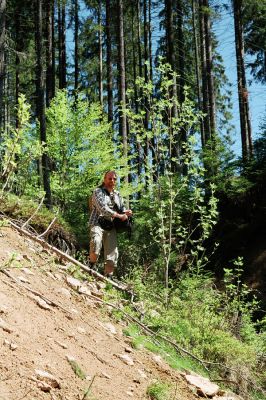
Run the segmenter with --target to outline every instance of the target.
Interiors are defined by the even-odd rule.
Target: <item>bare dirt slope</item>
[[[110,319],[107,308],[79,293],[67,283],[68,276],[65,265],[56,262],[54,256],[33,241],[21,235],[10,227],[1,227],[0,232],[0,303],[0,400],[62,399],[66,400],[83,399],[105,400],[146,399],[146,389],[154,379],[171,382],[173,389],[172,399],[192,400],[196,398],[181,375],[171,369],[162,361],[154,360],[154,355],[143,350],[135,350],[130,345],[130,340],[122,334],[124,326],[116,323]],[[3,273],[4,268],[10,276]],[[86,390],[90,389],[86,396]]]

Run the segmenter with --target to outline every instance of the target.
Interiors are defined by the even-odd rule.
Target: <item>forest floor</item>
[[[172,369],[159,357],[144,349],[136,350],[131,345],[131,340],[122,333],[126,326],[125,322],[116,323],[111,317],[109,308],[103,305],[75,289],[75,280],[68,275],[68,266],[58,260],[38,243],[20,234],[10,226],[0,227],[0,400],[60,400],[99,400],[152,399],[146,395],[149,386],[156,381],[169,383],[172,389],[169,400],[193,400],[199,397],[194,389],[186,381],[184,375]],[[89,282],[87,288],[92,293],[101,297],[101,283]],[[218,397],[221,399],[230,397]]]

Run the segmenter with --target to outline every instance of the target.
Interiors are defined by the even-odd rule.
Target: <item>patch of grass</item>
[[[169,396],[171,395],[170,390],[171,389],[169,384],[157,381],[148,386],[146,393],[147,394],[149,399],[152,400],[170,400],[171,397]]]
[[[68,361],[71,366],[71,367],[75,374],[77,376],[81,379],[83,380],[86,379],[86,374],[81,368],[75,360],[73,359],[68,358]]]

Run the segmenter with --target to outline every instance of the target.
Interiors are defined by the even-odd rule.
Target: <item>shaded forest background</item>
[[[99,185],[106,170],[115,169],[120,177],[119,188],[134,213],[134,234],[132,239],[120,235],[118,276],[133,281],[136,292],[146,305],[145,322],[156,331],[169,335],[200,357],[221,365],[227,362],[237,373],[219,372],[225,378],[236,380],[240,393],[257,392],[254,398],[261,399],[265,383],[266,235],[265,225],[266,137],[266,116],[261,114],[260,130],[254,141],[250,116],[247,70],[255,82],[266,83],[266,0],[237,0],[227,1],[201,0],[135,0],[82,0],[0,0],[0,198],[1,212],[23,222],[30,218],[32,229],[42,233],[53,219],[54,224],[48,231],[47,240],[85,261],[88,250],[88,199],[93,189]],[[235,128],[232,124],[232,95],[214,26],[225,10],[234,19],[235,49],[239,111],[241,154],[237,158],[232,149]],[[74,43],[66,50],[70,36]],[[254,386],[255,380],[260,388]]]

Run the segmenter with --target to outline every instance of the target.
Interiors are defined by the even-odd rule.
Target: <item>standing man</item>
[[[111,277],[117,264],[118,257],[117,238],[117,231],[111,223],[115,217],[123,221],[127,220],[132,215],[132,211],[126,209],[123,203],[123,200],[119,193],[115,188],[117,180],[117,175],[115,171],[107,171],[104,176],[104,179],[102,185],[94,190],[91,202],[91,213],[89,221],[90,231],[90,263],[93,264],[97,262],[102,246],[104,250],[104,275]],[[104,226],[109,224],[111,227]]]

